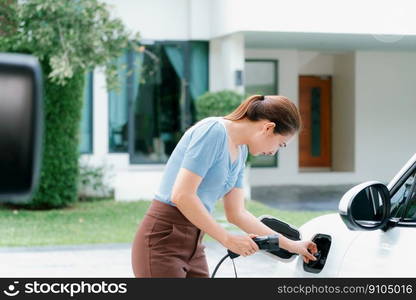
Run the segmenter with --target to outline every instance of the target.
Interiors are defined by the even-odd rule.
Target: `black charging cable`
[[[217,271],[219,267],[223,262],[223,261],[229,257],[229,254],[226,254],[219,262],[215,268],[211,277],[212,278],[214,278]]]
[[[236,278],[238,278],[237,275],[236,269],[234,261],[234,258],[238,257],[239,255],[235,253],[231,252],[233,251],[228,250],[228,252],[219,262],[215,268],[213,273],[211,277],[212,278],[214,278],[217,271],[221,264],[229,257],[230,257],[233,264],[234,271],[235,277]]]
[[[273,251],[275,251],[279,249],[279,242],[278,235],[271,235],[269,236],[262,236],[253,238],[253,240],[258,246],[260,250]],[[228,253],[221,259],[215,268],[211,278],[214,278],[217,271],[221,264],[229,257],[231,258],[233,264],[235,276],[235,278],[238,278],[235,266],[234,259],[240,256],[240,255],[235,253],[230,250],[227,250]]]

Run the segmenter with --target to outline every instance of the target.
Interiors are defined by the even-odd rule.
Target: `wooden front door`
[[[299,76],[299,107],[303,123],[303,129],[299,135],[299,167],[304,168],[331,168],[331,78],[328,76]]]

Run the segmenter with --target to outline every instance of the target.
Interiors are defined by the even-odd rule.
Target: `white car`
[[[262,222],[292,239],[311,239],[318,245],[319,255],[317,261],[307,264],[298,256],[281,249],[270,254],[279,260],[287,263],[282,270],[285,274],[280,275],[287,277],[416,277],[416,260],[414,256],[416,245],[416,153],[396,175],[387,186],[379,182],[371,181],[360,184],[350,189],[341,199],[339,205],[339,213],[324,215],[313,219],[296,229],[289,225],[271,217],[261,217]]]

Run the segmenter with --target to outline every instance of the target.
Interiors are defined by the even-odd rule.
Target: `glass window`
[[[277,84],[278,80],[277,75],[278,60],[245,60],[245,90],[246,94],[250,95],[254,94],[269,95],[274,95],[278,94],[278,88]],[[272,156],[250,156],[251,166],[254,167],[276,167],[278,162],[278,154]]]
[[[93,138],[92,140],[93,127],[92,123],[93,119],[93,115],[92,111],[93,107],[93,71],[86,74],[84,90],[84,95],[82,112],[80,130],[80,152],[84,154],[88,153],[92,153],[92,148]]]
[[[416,219],[416,213],[415,215],[416,206],[415,189],[414,187],[416,172],[413,172],[396,192],[391,199],[391,217],[395,217],[399,218],[402,216],[412,219]],[[409,206],[406,205],[409,204]]]
[[[194,42],[190,42],[190,79],[189,86],[191,101],[190,100],[191,108],[192,123],[196,123],[196,113],[194,104],[197,98],[209,90],[209,61],[208,57],[209,53],[209,46],[208,42],[192,41]]]
[[[140,81],[135,80],[133,85],[136,92],[133,97],[132,136],[133,143],[130,150],[130,162],[135,163],[165,163],[183,134],[193,123],[195,119],[193,105],[193,101],[208,90],[208,42],[158,42],[152,45],[147,45],[140,62],[140,68],[136,68],[135,74],[139,72]],[[138,54],[133,53],[133,62]]]
[[[404,219],[410,221],[416,221],[416,184],[415,175],[411,178],[413,179],[411,183],[410,184],[411,188],[410,186],[408,193],[408,199],[404,215]]]
[[[134,142],[131,160],[134,163],[163,163],[167,161],[170,155],[180,138],[186,127],[186,102],[184,56],[185,56],[184,49],[181,45],[171,44],[161,44],[157,44],[145,46],[148,52],[144,53],[142,64],[142,80],[138,83],[137,94],[134,99],[134,121],[133,138]]]
[[[310,155],[313,157],[321,157],[321,130],[322,132],[321,123],[322,123],[321,118],[321,101],[322,103],[321,94],[321,87],[311,87],[311,103],[310,110],[311,108],[310,117],[311,123],[310,130],[311,144]]]
[[[170,41],[168,42],[158,42],[140,47],[142,52],[128,51],[117,59],[119,77],[120,91],[109,92],[109,144],[110,152],[130,152],[130,163],[162,163],[166,162],[182,135],[195,121],[193,101],[208,90],[208,42],[180,42]]]
[[[127,85],[128,51],[126,50],[123,55],[116,59],[119,84],[120,89],[109,92],[109,152],[128,152],[128,136],[127,132],[128,126],[128,108]]]

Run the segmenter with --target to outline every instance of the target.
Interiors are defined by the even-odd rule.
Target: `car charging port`
[[[303,262],[303,267],[306,272],[317,273],[321,272],[326,262],[327,257],[330,249],[331,243],[332,240],[330,236],[325,234],[316,234],[312,240],[317,246],[318,250],[319,251],[315,254],[316,260],[317,261],[311,261],[308,263]]]

